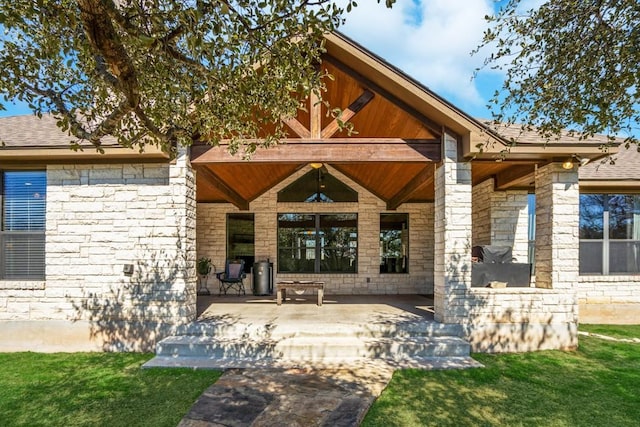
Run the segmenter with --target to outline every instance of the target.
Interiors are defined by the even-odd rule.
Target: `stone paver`
[[[294,427],[310,426],[345,427],[359,425],[372,403],[380,394],[390,380],[394,369],[381,363],[351,368],[317,369],[308,368],[234,369],[226,371],[220,379],[203,393],[180,423],[178,427],[205,427],[222,426],[237,427],[244,426],[259,427],[280,425]]]

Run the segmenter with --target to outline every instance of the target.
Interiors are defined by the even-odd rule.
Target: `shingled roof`
[[[589,163],[579,168],[579,174],[580,180],[617,181],[621,181],[640,180],[640,156],[639,147],[633,145],[628,148],[620,147],[617,154],[611,156],[611,159],[607,158]]]
[[[539,144],[545,142],[539,134],[535,131],[525,129],[524,125],[518,124],[505,124],[495,125],[492,121],[484,119],[478,120],[487,126],[507,141],[513,141],[519,144]],[[548,144],[559,143],[585,143],[598,144],[623,143],[622,139],[617,139],[611,140],[605,135],[596,134],[585,140],[581,140],[577,134],[573,135],[567,131],[562,133],[558,139],[551,139]]]
[[[0,139],[4,144],[4,148],[61,148],[68,147],[72,141],[77,141],[77,139],[62,131],[56,125],[55,119],[50,115],[43,115],[41,119],[33,115],[24,115],[0,118]],[[596,160],[581,167],[579,172],[581,180],[613,181],[621,181],[640,180],[640,153],[635,145],[628,148],[621,147],[618,153],[612,156],[613,164],[607,158],[600,160]],[[518,144],[541,143],[541,138],[534,132],[524,132],[521,126],[515,125],[499,127],[499,134],[508,140],[515,140]],[[104,147],[118,147],[117,141],[112,137],[106,137],[103,142]],[[596,135],[588,141],[604,144],[608,142],[607,137],[603,135]],[[579,142],[578,138],[567,134],[561,137],[561,142]],[[92,146],[85,142],[82,146]]]
[[[34,115],[25,115],[0,118],[0,140],[6,148],[50,148],[67,147],[73,142],[77,142],[78,139],[62,131],[57,127],[55,118],[48,114],[44,114],[41,119]],[[105,147],[118,147],[116,139],[112,137],[104,137],[102,144]],[[81,146],[91,147],[91,144],[87,142],[81,142]]]

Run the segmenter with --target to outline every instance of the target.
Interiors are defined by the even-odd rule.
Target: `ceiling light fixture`
[[[562,163],[562,168],[566,170],[570,170],[573,169],[574,164],[573,159],[573,157],[570,157]]]
[[[323,163],[319,162],[312,162],[314,163],[309,163],[309,166],[314,169],[320,169],[323,165]]]

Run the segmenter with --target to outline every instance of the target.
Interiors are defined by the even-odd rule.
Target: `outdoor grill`
[[[484,245],[482,246],[474,246],[472,249],[472,287],[488,287],[495,283],[504,283],[508,287],[529,287],[531,276],[531,264],[513,262],[512,249],[510,246],[502,246]]]

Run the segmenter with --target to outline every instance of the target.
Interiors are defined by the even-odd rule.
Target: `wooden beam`
[[[319,97],[316,93],[312,92],[310,96],[310,128],[311,138],[321,138],[322,122],[322,102]]]
[[[307,138],[307,139],[311,138],[311,132],[301,123],[295,118],[283,118],[282,121],[301,138]]]
[[[374,98],[375,94],[367,89],[343,111],[340,117],[340,121],[345,122],[349,121],[352,118]],[[321,138],[329,138],[337,132],[341,128],[337,117],[332,122],[323,129],[321,133]]]
[[[402,100],[358,73],[337,59],[328,55],[324,55],[323,59],[332,64],[336,67],[361,83],[365,87],[367,87],[379,94],[399,107],[414,117],[429,130],[436,135],[440,136],[442,129],[442,125],[429,118],[422,114]]]
[[[335,169],[355,182],[362,187],[367,189],[371,193],[377,197],[385,202],[388,202],[384,196],[368,185],[357,176],[351,173],[339,164],[332,163],[331,166]]]
[[[226,197],[229,202],[233,204],[241,210],[249,210],[249,202],[246,200],[225,182],[222,180],[214,173],[206,167],[197,168],[197,173],[202,176],[214,186]]]
[[[409,199],[413,193],[422,187],[434,181],[434,168],[427,166],[419,172],[412,180],[387,202],[387,210],[394,210]]]
[[[414,142],[409,143],[400,139],[375,141],[369,140],[338,140],[317,141],[291,140],[287,143],[268,148],[258,148],[252,156],[250,161],[262,162],[297,163],[322,162],[373,162],[377,161],[390,162],[439,162],[441,157],[440,144],[429,142],[422,143]],[[231,155],[224,144],[216,147],[208,146],[192,146],[192,154],[191,163],[195,165],[199,164],[237,162],[245,161],[241,157]]]
[[[495,190],[505,190],[516,185],[522,187],[529,186],[530,182],[534,180],[535,165],[531,164],[522,164],[509,167],[495,175]]]

